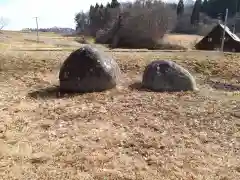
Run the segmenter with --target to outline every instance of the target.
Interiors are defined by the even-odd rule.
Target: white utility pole
[[[225,19],[224,24],[224,28],[222,37],[221,46],[221,51],[223,51],[225,38],[225,34],[227,22],[228,14],[228,9],[226,9]]]
[[[38,23],[38,17],[34,17],[36,20],[37,33],[37,41],[39,44],[39,36]]]

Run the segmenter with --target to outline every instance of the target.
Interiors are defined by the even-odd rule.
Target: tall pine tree
[[[184,4],[183,0],[179,0],[177,7],[177,15],[178,17],[182,16],[182,15],[184,12]]]
[[[208,0],[207,3],[207,5],[202,6],[207,8],[204,10],[207,15],[213,18],[218,18],[221,13],[221,18],[225,19],[224,18],[227,7],[228,9],[228,17],[230,18],[234,16],[236,12],[236,9],[240,10],[240,0]],[[207,2],[203,1],[203,5],[204,4]]]
[[[202,12],[206,13],[207,12],[208,0],[204,0],[202,4],[201,11]]]
[[[95,6],[95,10],[98,10],[99,6],[100,7],[98,3],[96,3]]]
[[[106,8],[111,8],[111,4],[108,2],[106,6]]]
[[[120,6],[120,2],[119,4],[118,0],[112,0],[111,4],[111,8],[116,8]]]
[[[102,3],[99,8],[99,18],[101,22],[98,23],[101,23],[101,28],[104,24],[104,7]]]
[[[194,5],[191,17],[190,22],[192,25],[197,25],[199,23],[200,17],[200,13],[202,4],[202,0],[196,0]]]
[[[94,19],[94,7],[95,6],[91,5],[89,11],[89,25],[91,25],[93,23]]]

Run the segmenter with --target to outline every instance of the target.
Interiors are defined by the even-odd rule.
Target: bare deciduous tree
[[[122,17],[118,19],[122,22],[115,22],[114,26],[109,30],[101,31],[97,36],[96,40],[100,42],[104,42],[104,40],[107,44],[111,40],[113,47],[121,46],[145,48],[151,48],[158,44],[158,41],[161,40],[165,33],[173,28],[176,22],[176,12],[164,3],[160,1],[148,0],[137,0],[130,6],[123,6],[124,8],[122,9],[121,16]]]

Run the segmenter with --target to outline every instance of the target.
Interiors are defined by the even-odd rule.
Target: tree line
[[[237,13],[239,9],[240,4],[240,0],[196,0],[194,5],[185,4],[183,0],[179,0],[177,4],[171,3],[173,4],[165,3],[165,4],[172,8],[176,13],[177,18],[180,22],[182,16],[185,14],[185,8],[191,9],[191,13],[188,14],[188,18],[189,24],[195,27],[199,24],[201,20],[200,16],[203,14],[210,18],[215,19],[219,19],[223,20],[225,15],[226,8],[228,8],[229,14],[229,18],[234,17]],[[77,30],[82,31],[87,30],[90,35],[95,36],[97,31],[100,29],[105,29],[111,26],[114,20],[118,19],[122,9],[126,7],[131,8],[133,5],[132,3],[119,3],[118,0],[112,0],[105,5],[97,3],[95,5],[91,5],[88,12],[80,12],[76,14],[75,18],[76,26]],[[157,0],[136,0],[134,3],[134,6],[138,5],[148,7]]]
[[[223,20],[225,16],[226,9],[228,9],[228,14],[229,18],[236,16],[239,10],[240,2],[240,0],[196,0],[194,5],[193,8],[191,18],[191,24],[195,24],[199,23],[200,17],[200,13],[204,13],[205,14],[211,18],[215,19],[219,19]],[[183,0],[179,0],[177,7],[177,12],[178,16],[182,15],[184,11],[184,4]]]
[[[76,28],[81,30],[82,31],[86,29],[89,31],[90,35],[95,35],[96,31],[105,27],[106,27],[109,22],[114,18],[116,18],[117,11],[120,10],[120,2],[119,4],[118,0],[113,0],[105,6],[102,4],[100,4],[96,3],[95,5],[91,5],[88,12],[87,13],[81,12],[80,12],[75,16]]]

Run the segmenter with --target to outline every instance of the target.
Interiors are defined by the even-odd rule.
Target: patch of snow
[[[238,36],[231,32],[231,31],[226,25],[225,29],[228,34],[236,41],[240,42],[240,38]],[[219,25],[224,29],[224,25],[222,24]]]

